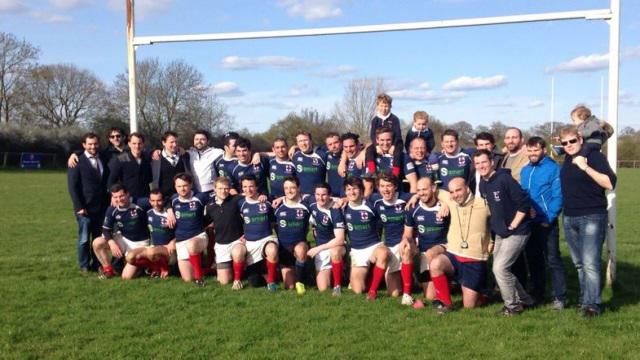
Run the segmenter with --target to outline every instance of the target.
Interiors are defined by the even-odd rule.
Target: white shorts
[[[353,267],[364,267],[368,266],[371,262],[374,250],[380,246],[384,246],[383,242],[378,242],[366,248],[362,249],[350,249],[351,265]]]
[[[264,251],[265,247],[269,242],[274,242],[277,246],[278,242],[277,237],[271,235],[264,238],[254,241],[246,241],[245,245],[247,249],[246,260],[246,266],[251,265],[260,261],[265,257]]]
[[[203,239],[205,248],[208,243],[208,237],[206,233],[207,232],[203,232],[190,239],[181,241],[176,243],[176,252],[178,260],[189,260],[189,252],[187,246],[188,242],[198,239]]]
[[[401,256],[400,251],[401,243],[400,243],[388,248],[391,254],[389,258],[386,273],[394,273],[400,271],[401,265]]]
[[[315,269],[317,273],[324,270],[328,270],[332,268],[331,255],[331,249],[327,249],[320,251],[314,258]]]
[[[133,241],[128,239],[120,234],[113,234],[113,238],[116,242],[125,255],[130,251],[139,248],[149,246],[149,239],[138,241]]]
[[[420,255],[420,273],[427,271],[429,271],[429,264],[426,252],[421,252]]]
[[[224,263],[232,261],[231,251],[233,247],[238,244],[242,242],[238,239],[229,244],[223,244],[215,243],[214,248],[217,265],[218,264]]]

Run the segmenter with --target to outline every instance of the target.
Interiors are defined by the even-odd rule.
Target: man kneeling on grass
[[[171,209],[175,216],[176,221],[175,228],[176,250],[179,268],[182,279],[188,282],[192,281],[196,287],[203,287],[204,285],[201,263],[202,261],[202,253],[207,246],[208,242],[208,238],[204,228],[204,212],[205,206],[209,198],[209,193],[199,193],[194,195],[192,189],[193,177],[186,173],[179,173],[174,178],[174,182],[177,194],[173,196],[171,203]]]
[[[149,236],[146,213],[142,208],[131,202],[129,192],[123,184],[114,184],[110,190],[112,197],[112,205],[107,209],[103,225],[103,231],[102,236],[95,239],[93,243],[93,249],[101,265],[100,277],[104,279],[110,278],[115,276],[111,261],[111,256],[121,258],[136,249],[143,249],[149,245]],[[122,272],[122,279],[132,279],[137,274],[140,265],[133,261],[127,261]]]

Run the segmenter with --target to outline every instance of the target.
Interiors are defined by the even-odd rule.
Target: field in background
[[[640,205],[640,170],[620,169],[618,185],[618,279],[614,288],[605,290],[606,312],[597,319],[582,319],[573,307],[558,314],[546,305],[514,318],[503,318],[495,315],[502,305],[498,304],[471,311],[459,311],[439,317],[429,308],[415,310],[400,306],[399,300],[384,296],[373,304],[347,291],[338,300],[310,289],[303,298],[285,290],[271,295],[263,289],[246,289],[238,294],[209,280],[206,288],[198,289],[175,278],[165,281],[141,279],[126,282],[116,279],[101,281],[94,275],[82,277],[77,270],[75,243],[76,226],[66,188],[66,178],[63,172],[32,171],[0,171],[0,194],[2,201],[0,220],[0,358],[177,358],[249,357],[254,358],[329,358],[400,357],[441,358],[455,355],[461,358],[638,358],[640,325],[640,223],[638,216]],[[570,299],[575,303],[578,281],[562,239],[563,253],[569,274]]]

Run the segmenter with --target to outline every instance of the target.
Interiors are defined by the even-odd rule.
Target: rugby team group
[[[253,152],[250,141],[231,131],[223,136],[224,150],[209,146],[210,135],[205,131],[196,131],[192,146],[183,151],[178,145],[178,134],[168,130],[162,137],[162,149],[145,149],[145,137],[139,133],[125,134],[121,128],[109,129],[109,146],[101,150],[99,135],[87,132],[81,141],[84,150],[69,156],[68,187],[78,225],[77,257],[82,274],[97,270],[101,278],[147,276],[165,278],[176,268],[183,280],[202,288],[205,276],[215,274],[217,281],[238,291],[246,285],[265,286],[270,293],[282,287],[303,295],[310,283],[339,297],[346,283],[353,293],[366,293],[367,300],[375,300],[383,282],[389,295],[400,299],[401,304],[417,308],[425,306],[411,291],[416,284],[440,315],[453,310],[451,290],[461,288],[463,308],[483,306],[497,293],[505,304],[500,313],[509,317],[550,300],[552,309],[559,311],[567,306],[566,275],[559,248],[559,217],[561,213],[565,237],[580,283],[578,306],[584,317],[601,315],[601,254],[608,223],[606,191],[614,188],[617,179],[600,149],[610,134],[584,105],[571,110],[572,124],[561,129],[558,146],[550,146],[540,135],[524,139],[520,128],[507,128],[501,152],[492,133],[476,133],[475,148],[461,149],[456,129],[444,130],[437,145],[425,111],[415,111],[412,127],[403,139],[399,119],[391,112],[392,98],[382,93],[376,99],[376,116],[371,120],[370,139],[361,143],[356,133],[329,133],[317,148],[308,130],[299,130],[291,147],[285,138],[274,139],[271,152]],[[550,153],[565,154],[561,166],[552,159]],[[545,297],[547,272],[551,280],[551,297]]]

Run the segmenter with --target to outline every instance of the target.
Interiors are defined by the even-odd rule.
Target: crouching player
[[[287,176],[284,180],[283,184],[285,197],[282,204],[277,207],[275,211],[276,229],[278,237],[279,247],[278,251],[280,264],[282,268],[282,276],[285,289],[291,289],[295,288],[298,295],[303,295],[306,291],[304,283],[305,267],[309,245],[306,239],[309,227],[310,212],[306,201],[304,201],[300,192],[300,183],[297,177],[293,176]],[[291,270],[295,267],[295,272]]]
[[[487,260],[493,248],[488,220],[490,215],[489,208],[485,200],[474,196],[463,178],[452,178],[448,184],[449,198],[443,197],[444,202],[449,206],[451,222],[447,236],[447,251],[434,258],[430,264],[430,273],[436,293],[435,307],[440,314],[448,312],[452,309],[452,304],[447,277],[455,278],[462,286],[463,307],[471,308],[485,304],[487,297],[479,292],[485,287],[485,281],[487,269]]]
[[[402,305],[413,305],[414,301],[411,292],[413,280],[413,258],[416,251],[415,241],[411,238],[403,238],[406,202],[412,198],[410,194],[398,192],[398,178],[389,173],[383,173],[378,176],[378,193],[372,194],[370,199],[373,203],[375,208],[380,214],[380,218],[384,232],[384,242],[390,253],[387,270],[386,281],[388,293],[394,297],[400,296],[402,289]]]
[[[448,218],[444,219],[440,216],[441,206],[436,195],[438,191],[433,180],[429,177],[424,177],[417,180],[417,193],[419,202],[416,207],[406,212],[403,238],[414,243],[417,237],[420,254],[420,266],[418,279],[423,289],[425,298],[429,300],[434,300],[435,296],[435,290],[431,281],[429,273],[429,265],[434,258],[445,252],[446,237],[449,224]]]
[[[267,271],[267,288],[269,292],[273,292],[277,291],[276,279],[278,262],[278,240],[273,234],[274,214],[270,202],[260,202],[257,190],[257,178],[253,175],[246,175],[240,179],[244,197],[239,203],[240,214],[244,222],[244,240],[232,248],[233,269],[260,263],[264,258]]]
[[[193,178],[190,174],[184,173],[179,173],[174,178],[174,183],[177,194],[173,196],[171,203],[171,209],[175,216],[176,221],[175,228],[176,250],[178,265],[182,279],[187,282],[193,282],[196,287],[203,287],[204,283],[201,264],[202,262],[202,253],[207,246],[208,242],[208,238],[204,228],[204,215],[205,205],[210,197],[209,193],[199,193],[194,195],[192,190]]]
[[[221,285],[225,285],[233,281],[232,290],[239,290],[243,288],[242,279],[245,265],[243,257],[242,260],[238,254],[242,253],[240,246],[244,247],[243,242],[243,222],[239,210],[239,202],[243,197],[240,195],[230,195],[231,179],[224,177],[218,177],[214,183],[214,191],[215,195],[206,206],[206,218],[211,224],[216,240],[215,246],[217,278]],[[236,256],[232,256],[235,252]]]
[[[125,186],[120,184],[114,184],[110,190],[112,198],[112,205],[107,209],[103,225],[103,231],[102,236],[95,239],[93,243],[93,248],[97,258],[101,264],[101,278],[110,278],[116,275],[111,264],[111,256],[120,258],[126,255],[132,250],[145,247],[149,245],[149,234],[147,226],[147,221],[145,212],[142,208],[131,202],[129,193]],[[122,274],[122,279],[131,279],[135,276],[139,269],[135,262],[127,262],[124,267]]]
[[[344,210],[344,215],[351,247],[351,273],[350,282],[352,290],[358,294],[365,292],[366,282],[369,266],[373,264],[373,272],[366,300],[375,300],[377,296],[377,290],[384,276],[390,256],[388,248],[381,242],[378,231],[379,215],[372,203],[364,199],[364,184],[360,178],[350,177],[345,180],[345,191],[348,202]]]
[[[346,252],[345,245],[345,229],[344,218],[341,209],[334,209],[330,186],[326,183],[322,183],[315,186],[315,201],[310,205],[311,215],[310,222],[314,227],[314,233],[316,242],[316,246],[307,251],[307,255],[314,259],[315,268],[317,273],[316,282],[318,290],[322,292],[331,286],[331,275],[333,279],[333,285],[332,296],[341,296],[342,275],[344,266],[343,259]]]
[[[169,273],[169,263],[176,263],[176,244],[174,230],[169,227],[166,212],[163,195],[160,190],[156,189],[151,191],[149,200],[152,207],[147,213],[148,226],[150,231],[151,239],[151,246],[132,250],[127,256],[127,262],[134,262],[150,268],[152,277],[159,276],[164,279],[168,277]]]

